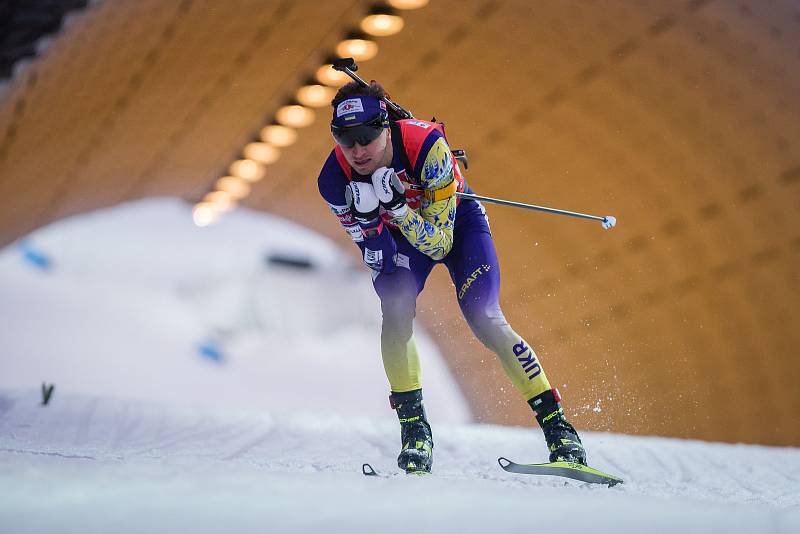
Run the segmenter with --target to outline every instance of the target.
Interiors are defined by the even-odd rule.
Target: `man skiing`
[[[552,388],[533,349],[509,326],[499,306],[499,266],[486,214],[480,202],[457,198],[456,192],[471,192],[454,160],[440,124],[412,119],[389,121],[384,88],[373,82],[366,87],[354,82],[341,87],[332,102],[333,110],[331,129],[336,144],[319,174],[318,185],[320,193],[361,252],[364,262],[372,271],[373,286],[381,301],[382,316],[381,347],[383,363],[391,389],[390,403],[400,419],[402,447],[397,464],[408,473],[431,471],[433,440],[423,403],[419,360],[412,329],[417,297],[433,267],[442,262],[449,270],[461,311],[478,340],[497,355],[511,381],[532,408],[544,434],[551,460],[586,464],[586,455],[577,432],[564,415],[558,391]]]

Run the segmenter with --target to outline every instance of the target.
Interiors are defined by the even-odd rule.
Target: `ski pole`
[[[456,196],[463,198],[514,207],[540,211],[548,213],[600,221],[604,229],[608,229],[613,228],[616,224],[616,218],[610,215],[604,216],[599,216],[547,207],[524,203],[500,199],[459,192],[455,192]],[[421,191],[425,190],[420,186],[409,184],[409,189]]]
[[[468,199],[533,210],[556,214],[601,221],[603,228],[608,230],[616,225],[616,218],[610,215],[604,217],[535,205],[481,196],[466,193],[456,192],[457,196]],[[334,59],[332,65],[335,70],[343,72],[363,87],[369,87],[368,83],[357,75],[358,66],[352,57]],[[411,113],[393,102],[388,98],[383,98],[387,105],[398,119],[408,119],[413,118]],[[411,189],[422,190],[419,186],[410,185]],[[461,156],[466,160],[465,154]]]
[[[608,229],[613,228],[616,224],[616,218],[610,215],[604,216],[599,216],[535,205],[481,196],[467,193],[455,192],[456,196],[464,198],[502,205],[540,211],[548,213],[601,221],[603,228]]]

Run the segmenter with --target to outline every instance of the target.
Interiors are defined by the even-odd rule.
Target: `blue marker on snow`
[[[23,241],[17,246],[22,253],[23,260],[32,266],[42,271],[49,271],[53,266],[53,262],[51,258],[42,251],[37,249],[28,241]]]

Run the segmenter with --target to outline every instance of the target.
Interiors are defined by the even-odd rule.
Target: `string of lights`
[[[237,206],[251,191],[254,184],[265,178],[268,167],[279,160],[282,149],[296,143],[299,138],[299,130],[312,124],[316,116],[315,110],[329,105],[338,88],[350,80],[347,75],[332,68],[332,63],[325,63],[317,68],[312,81],[296,90],[292,101],[280,107],[275,113],[271,121],[260,130],[258,141],[250,142],[242,148],[241,158],[232,162],[227,169],[228,174],[219,178],[209,192],[193,207],[193,220],[197,226],[207,226],[214,223]],[[374,38],[395,35],[404,28],[404,20],[399,13],[403,10],[417,9],[426,6],[429,0],[388,0],[375,6],[361,20],[357,29],[351,29],[335,48],[335,57],[352,57],[358,62],[370,61],[379,53],[379,47]]]

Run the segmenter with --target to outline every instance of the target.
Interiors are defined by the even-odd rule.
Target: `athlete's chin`
[[[353,167],[358,173],[363,175],[370,174],[375,170],[374,166],[371,160],[363,163],[353,163]]]

